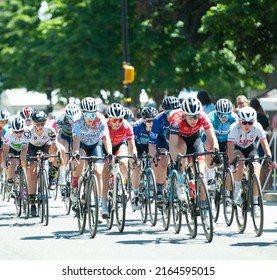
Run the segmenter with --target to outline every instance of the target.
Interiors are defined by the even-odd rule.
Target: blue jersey
[[[146,130],[146,126],[142,119],[138,119],[134,124],[133,128],[135,139],[136,146],[141,146],[139,147],[146,151],[148,150],[148,144],[150,137],[150,131],[148,131]]]
[[[168,142],[169,136],[169,121],[167,120],[167,116],[164,112],[160,112],[155,118],[153,122],[153,125],[151,130],[149,143],[157,145],[160,142],[164,142],[164,143]]]
[[[226,142],[228,138],[228,135],[230,131],[230,128],[231,124],[239,120],[237,114],[236,114],[232,112],[232,113],[228,115],[228,120],[224,123],[222,123],[219,119],[217,115],[217,113],[215,110],[211,112],[208,115],[212,124],[213,125],[216,136],[217,139],[219,143],[222,142]],[[206,135],[204,135],[203,140],[204,143],[206,139]]]

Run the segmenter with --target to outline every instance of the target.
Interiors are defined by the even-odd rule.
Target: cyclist
[[[173,96],[169,96],[164,98],[162,104],[163,111],[158,114],[153,121],[153,125],[150,133],[149,146],[149,155],[153,158],[155,157],[157,152],[158,147],[162,153],[169,150],[169,123],[170,115],[175,111],[180,109],[180,104],[179,99]],[[167,172],[167,168],[169,160],[168,155],[161,155],[156,167],[152,166],[154,171],[157,185],[157,203],[161,205],[164,201],[163,193],[164,185],[166,180]]]
[[[112,149],[110,137],[106,120],[104,116],[98,110],[95,99],[91,97],[87,97],[82,100],[80,105],[82,113],[81,118],[73,122],[73,128],[72,132],[73,138],[73,146],[72,153],[74,160],[77,165],[73,172],[71,193],[70,195],[72,202],[76,202],[78,199],[78,180],[81,173],[84,165],[84,161],[79,161],[80,156],[91,156],[104,157],[103,144],[108,155],[112,155]],[[103,174],[103,169],[104,161],[100,160],[95,163],[94,168],[95,174],[97,178],[99,190],[99,194],[103,193],[102,192],[103,184],[102,178]]]
[[[255,109],[251,107],[242,107],[238,112],[239,121],[233,124],[230,128],[230,132],[228,136],[228,146],[227,153],[231,164],[237,155],[241,157],[258,157],[258,152],[255,143],[256,138],[259,138],[262,147],[265,154],[268,158],[268,162],[269,168],[275,169],[276,165],[275,163],[271,161],[272,155],[268,143],[265,132],[262,127],[260,123],[257,122],[257,115]],[[244,161],[239,161],[236,169],[234,173],[234,182],[235,186],[234,195],[234,202],[238,205],[242,204],[241,191],[241,182],[243,174],[244,168]],[[254,185],[253,194],[254,204],[258,204],[254,206],[254,212],[256,216],[259,212],[257,188]],[[260,164],[258,160],[257,162],[253,162],[254,166],[254,171],[258,178],[260,177]]]
[[[22,117],[18,116],[13,116],[10,121],[11,127],[6,133],[4,137],[3,146],[3,161],[2,165],[7,168],[7,188],[8,192],[11,192],[14,181],[14,176],[16,168],[16,159],[9,159],[9,154],[14,155],[21,155],[21,159],[26,160],[27,148],[27,142],[25,138],[24,139],[25,125],[26,125],[25,121]]]
[[[65,147],[65,151],[68,152],[72,150],[72,143],[73,139],[72,132],[72,128],[73,122],[81,118],[81,110],[79,106],[74,103],[70,103],[66,105],[64,113],[61,114],[57,119],[57,127],[58,141]],[[68,161],[68,157],[66,157],[65,165],[60,167],[60,185],[65,185],[65,167]]]
[[[230,129],[231,124],[238,120],[238,116],[233,111],[233,106],[231,102],[227,99],[219,99],[216,103],[215,110],[208,114],[210,120],[213,126],[217,140],[218,140],[220,152],[226,152],[227,146],[227,140]],[[209,167],[207,165],[207,176],[208,186],[212,191],[215,187],[213,178],[214,174],[214,166]],[[206,150],[210,150],[206,142],[206,133],[203,136],[203,141],[205,145]]]
[[[134,124],[133,129],[134,133],[136,149],[137,149],[138,157],[142,156],[144,154],[148,154],[148,144],[150,136],[150,132],[153,124],[153,121],[158,112],[154,107],[144,107],[141,112],[142,119],[137,120]],[[141,169],[140,164],[133,168],[132,177],[132,183],[134,195],[132,201],[132,207],[134,211],[140,209],[139,196],[140,177]],[[139,159],[137,163],[140,163]]]
[[[27,126],[30,126],[32,123],[32,114],[34,110],[30,107],[23,107],[18,113],[18,115],[22,117],[25,121]]]
[[[206,134],[207,140],[207,144],[210,150],[219,149],[218,142],[212,125],[207,114],[203,110],[202,104],[198,98],[191,96],[183,100],[181,107],[183,109],[176,112],[171,115],[170,122],[170,136],[169,149],[172,160],[176,162],[178,153],[183,154],[188,154],[196,152],[204,152],[204,145],[200,137],[200,129],[203,128]],[[205,171],[206,165],[204,156],[199,156],[199,169],[201,174],[205,179]],[[181,200],[185,200],[185,191],[183,187],[179,187],[177,191],[178,198]],[[182,166],[185,167],[185,160],[182,160]]]
[[[124,114],[124,119],[126,119],[130,124],[131,122],[132,127],[134,124],[134,115],[131,109],[127,107],[124,107],[125,115]]]
[[[134,135],[132,127],[130,123],[126,120],[124,118],[125,113],[124,108],[121,104],[117,103],[112,103],[108,108],[107,112],[108,118],[107,122],[110,136],[112,144],[112,155],[124,156],[137,154],[136,146],[134,140]],[[103,179],[102,206],[102,218],[108,218],[107,197],[109,185],[110,171],[109,165],[106,162],[104,166]],[[120,159],[120,168],[125,182],[127,177],[128,159]]]
[[[8,119],[9,121],[10,113],[5,109],[0,109],[0,161],[1,163],[3,159],[2,152],[3,139],[5,134],[7,131]]]
[[[34,110],[32,116],[33,125],[28,128],[24,134],[24,136],[27,140],[28,144],[28,155],[35,156],[39,150],[50,155],[54,155],[61,151],[61,156],[64,162],[65,155],[65,151],[63,146],[57,141],[56,136],[56,131],[52,127],[45,125],[47,118],[46,113],[42,111]],[[35,160],[30,160],[30,164],[27,170],[28,184],[28,190],[30,199],[31,209],[31,215],[36,217],[36,208],[35,201],[37,178],[37,164]],[[52,165],[51,170],[49,170],[49,186],[51,186],[53,180],[57,178],[60,163],[59,163],[57,158],[54,158]],[[49,161],[53,161],[50,158]]]

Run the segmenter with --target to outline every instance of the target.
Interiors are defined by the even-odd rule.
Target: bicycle
[[[127,197],[125,191],[123,176],[120,170],[120,164],[119,160],[125,158],[133,159],[136,160],[136,157],[132,156],[127,156],[114,156],[114,163],[111,167],[111,173],[107,200],[108,208],[108,217],[106,220],[108,229],[112,229],[114,218],[114,214],[115,214],[117,225],[119,232],[123,232],[125,226],[126,212],[126,207]]]
[[[204,232],[207,242],[211,242],[213,239],[213,219],[209,195],[207,189],[207,184],[206,179],[204,179],[200,172],[198,163],[198,157],[200,156],[216,154],[216,152],[203,152],[199,153],[195,152],[195,153],[184,155],[178,155],[179,158],[187,158],[188,162],[186,165],[184,172],[184,186],[186,195],[186,199],[182,203],[182,213],[185,215],[186,221],[191,237],[194,238],[197,236],[197,217],[200,216]]]
[[[9,155],[9,159],[7,163],[7,167],[10,163],[10,159],[17,159],[18,161],[14,176],[14,187],[11,195],[13,196],[16,209],[17,216],[21,216],[22,212],[24,213],[24,218],[27,219],[29,218],[29,204],[28,185],[27,180],[26,169],[22,167],[22,163],[19,155]]]
[[[0,200],[4,201],[5,201],[5,200],[8,196],[9,195],[7,189],[7,178],[6,171],[2,169],[0,173],[0,192],[2,199]]]
[[[81,180],[78,186],[78,190],[79,196],[78,201],[72,204],[72,208],[76,213],[78,223],[78,227],[80,234],[84,233],[86,226],[87,219],[88,217],[89,230],[91,238],[93,238],[96,236],[99,220],[99,203],[98,186],[98,182],[96,176],[94,172],[94,165],[97,161],[106,159],[106,157],[87,156],[89,157],[80,157],[79,160],[86,160],[87,164],[81,176]]]
[[[223,160],[222,164],[215,166],[214,171],[214,181],[215,189],[210,189],[208,185],[208,191],[210,198],[211,205],[214,221],[217,222],[219,217],[220,211],[220,204],[223,204],[223,212],[226,225],[229,226],[232,224],[234,215],[234,209],[231,205],[231,201],[233,197],[233,193],[232,191],[234,187],[234,181],[232,171],[229,166],[228,161],[228,157],[226,153],[220,152],[219,154],[223,156]],[[230,193],[227,195],[227,191]],[[227,198],[230,197],[230,200]]]
[[[257,236],[261,236],[262,232],[263,232],[264,216],[263,200],[261,187],[260,180],[254,172],[254,167],[253,162],[256,162],[260,160],[266,159],[266,157],[256,157],[258,158],[252,157],[244,158],[237,156],[232,163],[235,169],[239,161],[245,161],[243,177],[241,183],[241,192],[242,202],[240,205],[236,205],[233,201],[233,205],[235,210],[235,215],[238,227],[240,233],[243,233],[245,230],[247,222],[247,213],[250,212],[251,214],[255,232]],[[254,186],[256,187],[258,194],[257,202],[254,202],[253,198]],[[255,206],[259,208],[259,212],[257,216],[254,210]]]
[[[48,159],[53,158],[58,158],[58,161],[61,161],[61,156],[59,152],[58,155],[50,155],[46,154],[41,151],[37,151],[37,155],[36,156],[32,156],[28,155],[27,158],[27,167],[29,163],[29,160],[37,160],[38,164],[37,183],[37,193],[35,202],[37,205],[38,216],[40,217],[40,222],[47,226],[49,222],[49,210],[48,189],[48,181],[47,172],[45,167],[45,163]]]
[[[152,226],[155,226],[157,222],[157,197],[156,182],[154,172],[152,168],[151,167],[151,156],[145,154],[140,157],[141,161],[141,166],[140,185],[140,189],[139,194],[140,192],[141,209],[140,207],[142,222],[146,224],[148,214],[148,210],[149,212],[150,221]]]

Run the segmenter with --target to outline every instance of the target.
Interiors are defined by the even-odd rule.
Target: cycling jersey
[[[36,126],[32,125],[28,127],[24,134],[24,138],[28,141],[26,142],[29,143],[33,145],[34,146],[42,146],[47,143],[50,142],[55,142],[56,140],[56,132],[53,127],[47,126],[45,124],[44,129],[42,135],[38,135],[35,129],[35,127]]]
[[[73,128],[72,133],[74,137],[76,135],[80,137],[80,142],[88,146],[94,145],[100,141],[102,142],[102,139],[108,136],[110,134],[109,133],[106,120],[104,116],[99,112],[97,112],[94,120],[91,127],[88,127],[83,117],[73,123]]]
[[[68,137],[72,138],[72,126],[69,122],[68,118],[67,118],[65,113],[64,113],[60,115],[57,120],[57,126],[61,131],[62,134]]]
[[[163,112],[160,112],[155,118],[153,122],[153,125],[151,130],[150,135],[149,143],[154,144],[159,146],[158,143],[162,141],[163,142],[168,142],[169,136],[169,123],[167,119],[167,115]]]
[[[213,126],[216,136],[217,139],[219,143],[227,141],[229,132],[230,131],[230,127],[234,122],[238,121],[238,117],[237,114],[236,114],[232,112],[232,113],[228,115],[228,120],[224,123],[222,123],[218,117],[217,112],[215,111],[213,111],[209,113],[208,116]],[[206,135],[204,133],[203,137],[203,141],[204,143],[206,139]]]
[[[184,112],[180,110],[172,114],[170,120],[170,134],[177,135],[184,137],[190,137],[194,135],[199,132],[202,127],[205,131],[213,127],[210,120],[207,114],[203,112],[200,112],[198,116],[198,120],[195,126],[193,127],[189,126],[187,122],[186,121]]]
[[[8,145],[13,149],[16,151],[21,151],[22,147],[22,145],[27,145],[28,143],[28,142],[24,136],[23,133],[21,138],[19,138],[14,134],[12,129],[10,128],[6,133],[4,137],[4,144]]]
[[[127,120],[123,119],[123,121],[121,125],[118,130],[114,130],[112,129],[110,123],[110,121],[109,118],[107,122],[112,145],[113,147],[116,146],[117,146],[124,141],[125,137],[127,141],[133,140],[134,138],[134,136],[133,129],[131,125]]]
[[[228,142],[234,142],[235,145],[241,148],[245,149],[251,145],[254,145],[254,143],[257,137],[261,140],[266,139],[266,135],[260,123],[256,122],[254,122],[254,123],[251,130],[247,133],[242,130],[239,122],[237,122],[232,124],[230,128],[230,132],[228,136]]]
[[[140,120],[136,121],[133,127],[135,143],[139,154],[141,154],[145,151],[146,152],[148,152],[148,144],[150,135],[150,131],[148,131],[146,130],[146,126],[143,120],[142,119],[138,119]]]

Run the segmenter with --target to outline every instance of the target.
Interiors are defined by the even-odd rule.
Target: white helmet
[[[197,97],[195,97],[191,96],[183,100],[181,107],[185,114],[190,115],[196,115],[200,113],[203,109],[202,105],[200,101]]]
[[[13,131],[21,131],[25,128],[24,127],[26,124],[25,120],[20,116],[14,116],[13,118],[12,116],[10,123]]]
[[[0,121],[5,121],[9,119],[10,115],[9,111],[8,111],[5,109],[0,109]]]
[[[243,121],[252,122],[256,121],[257,117],[257,114],[255,109],[251,107],[245,107],[241,108],[238,112],[238,116],[240,121]]]
[[[66,117],[69,117],[67,118],[72,119],[74,116],[81,115],[81,111],[80,108],[77,104],[73,103],[70,103],[66,105],[65,110]]]
[[[219,99],[216,103],[216,111],[219,113],[226,114],[230,114],[232,111],[232,105],[231,101],[230,101],[227,99]]]
[[[121,104],[117,103],[112,103],[108,108],[107,113],[108,117],[113,118],[118,118],[116,119],[124,118],[125,112],[124,108]]]
[[[81,110],[84,111],[91,112],[95,112],[97,111],[96,102],[94,98],[90,97],[88,97],[84,98],[81,102]]]

